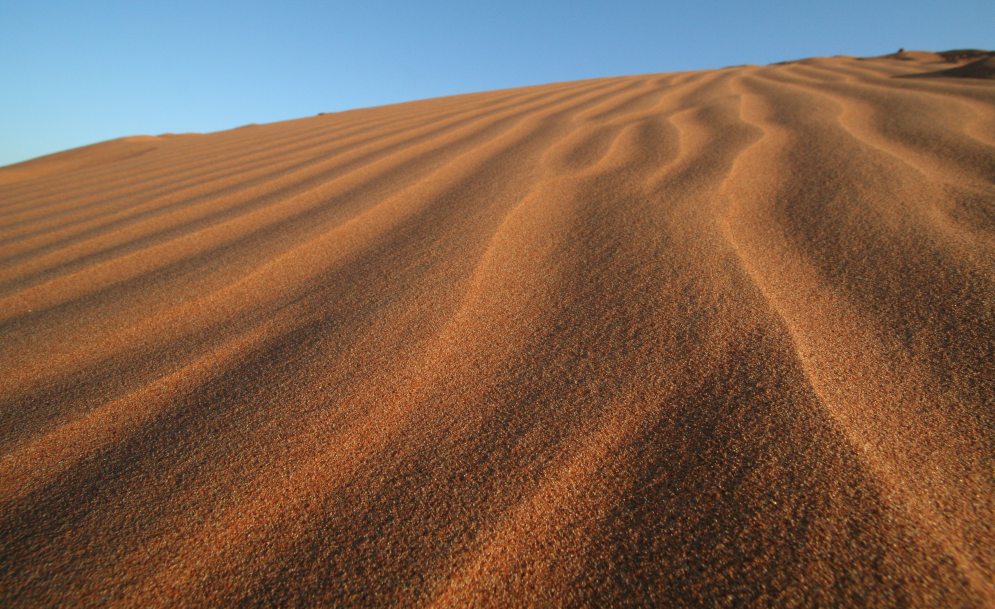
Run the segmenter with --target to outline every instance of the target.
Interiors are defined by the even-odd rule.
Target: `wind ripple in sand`
[[[0,170],[0,596],[8,606],[686,606],[995,606],[995,337],[995,88],[990,81],[945,77],[929,62],[839,59],[696,73],[597,80],[425,101],[195,136],[120,139]]]

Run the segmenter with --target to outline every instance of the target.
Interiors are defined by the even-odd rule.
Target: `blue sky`
[[[968,47],[995,48],[995,1],[964,0],[952,6],[945,2],[852,0],[627,2],[539,1],[468,2],[398,1],[321,2],[317,1],[243,2],[0,0],[0,165],[124,135],[220,130],[252,122],[267,122],[345,109],[460,93],[603,76],[709,68],[833,54],[878,55],[901,48],[941,50]]]

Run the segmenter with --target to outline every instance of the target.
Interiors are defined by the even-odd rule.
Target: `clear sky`
[[[835,54],[878,55],[904,47],[911,49],[995,48],[995,0],[928,1],[834,0],[685,0],[677,2],[503,0],[499,2],[413,0],[343,2],[306,0],[218,2],[200,1],[0,0],[0,165],[123,135],[220,130],[252,122],[268,122],[337,110],[460,93],[603,76],[699,69]]]

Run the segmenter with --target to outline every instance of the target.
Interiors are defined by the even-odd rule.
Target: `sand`
[[[761,67],[589,80],[415,102],[206,134],[111,141],[0,169],[0,595],[6,607],[325,606],[360,607],[723,607],[768,606],[994,607],[995,586],[995,82],[939,72],[959,66],[925,54],[902,59],[825,58]]]

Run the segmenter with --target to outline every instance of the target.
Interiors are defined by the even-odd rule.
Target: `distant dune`
[[[188,137],[128,137],[0,169],[0,602],[5,607],[583,607],[708,606],[995,607],[995,81],[976,77],[992,60],[922,53],[871,59],[825,58],[769,66],[591,80],[427,100]]]
[[[912,75],[921,77],[934,76],[957,77],[995,79],[995,57],[987,57],[959,66],[931,73]]]

